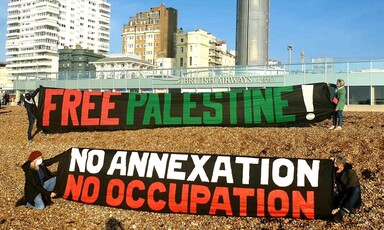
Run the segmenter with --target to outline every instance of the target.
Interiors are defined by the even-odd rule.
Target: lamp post
[[[289,56],[288,59],[289,57],[289,70],[291,73],[291,59],[293,47],[292,45],[288,45],[287,48]]]

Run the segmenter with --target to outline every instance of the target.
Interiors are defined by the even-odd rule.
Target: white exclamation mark
[[[313,90],[314,86],[312,85],[302,85],[302,89],[303,97],[306,109],[308,113],[306,116],[306,119],[309,120],[313,120],[315,117],[314,111],[313,98]]]

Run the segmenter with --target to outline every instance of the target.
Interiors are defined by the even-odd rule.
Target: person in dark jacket
[[[25,93],[24,98],[24,107],[26,108],[27,112],[29,125],[28,128],[28,142],[31,142],[33,138],[32,133],[33,128],[34,124],[37,119],[37,112],[38,112],[35,100],[35,96],[40,92],[40,88],[39,86],[32,94],[28,93]]]
[[[362,201],[361,196],[361,192],[360,185],[358,177],[356,173],[353,169],[351,164],[346,162],[345,158],[337,154],[333,159],[336,172],[336,176],[335,180],[336,186],[335,203],[334,201],[335,206],[332,211],[332,215],[339,215],[343,216],[352,213],[361,206]]]
[[[53,191],[56,184],[56,178],[53,174],[47,167],[55,163],[59,160],[58,156],[45,160],[43,160],[42,153],[39,151],[33,151],[29,156],[28,160],[21,166],[25,174],[24,200],[26,201],[26,206],[37,209],[44,209],[48,205],[52,204],[51,199],[57,195]]]

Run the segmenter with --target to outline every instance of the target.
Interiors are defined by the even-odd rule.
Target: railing
[[[14,89],[22,91],[31,90],[41,85],[49,87],[72,88],[86,90],[96,90],[141,91],[165,91],[198,92],[202,90],[209,90],[214,91],[218,90],[249,89],[263,87],[272,87],[292,85],[310,84],[320,82],[335,84],[338,79],[345,79],[348,97],[348,104],[384,104],[384,60],[372,60],[374,61],[310,63],[286,65],[244,66],[186,68],[156,69],[133,69],[102,71],[87,71],[51,73],[42,73],[38,72],[26,75],[18,75],[14,77]]]

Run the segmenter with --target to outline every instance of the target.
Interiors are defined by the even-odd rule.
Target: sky
[[[278,60],[287,64],[289,57],[287,46],[292,44],[292,64],[301,62],[300,54],[304,50],[306,62],[310,62],[310,58],[323,57],[331,57],[341,60],[371,59],[384,58],[384,16],[382,12],[384,8],[384,0],[270,0],[269,59]],[[123,25],[128,23],[129,17],[135,17],[137,12],[147,12],[151,7],[158,6],[162,3],[167,7],[171,7],[178,10],[178,26],[186,32],[201,29],[211,33],[219,39],[227,41],[228,50],[235,50],[236,30],[236,0],[120,0],[108,0],[111,5],[111,32],[110,53],[122,53],[121,33]],[[7,6],[8,0],[0,0],[0,62],[5,62],[6,58],[5,53]]]

